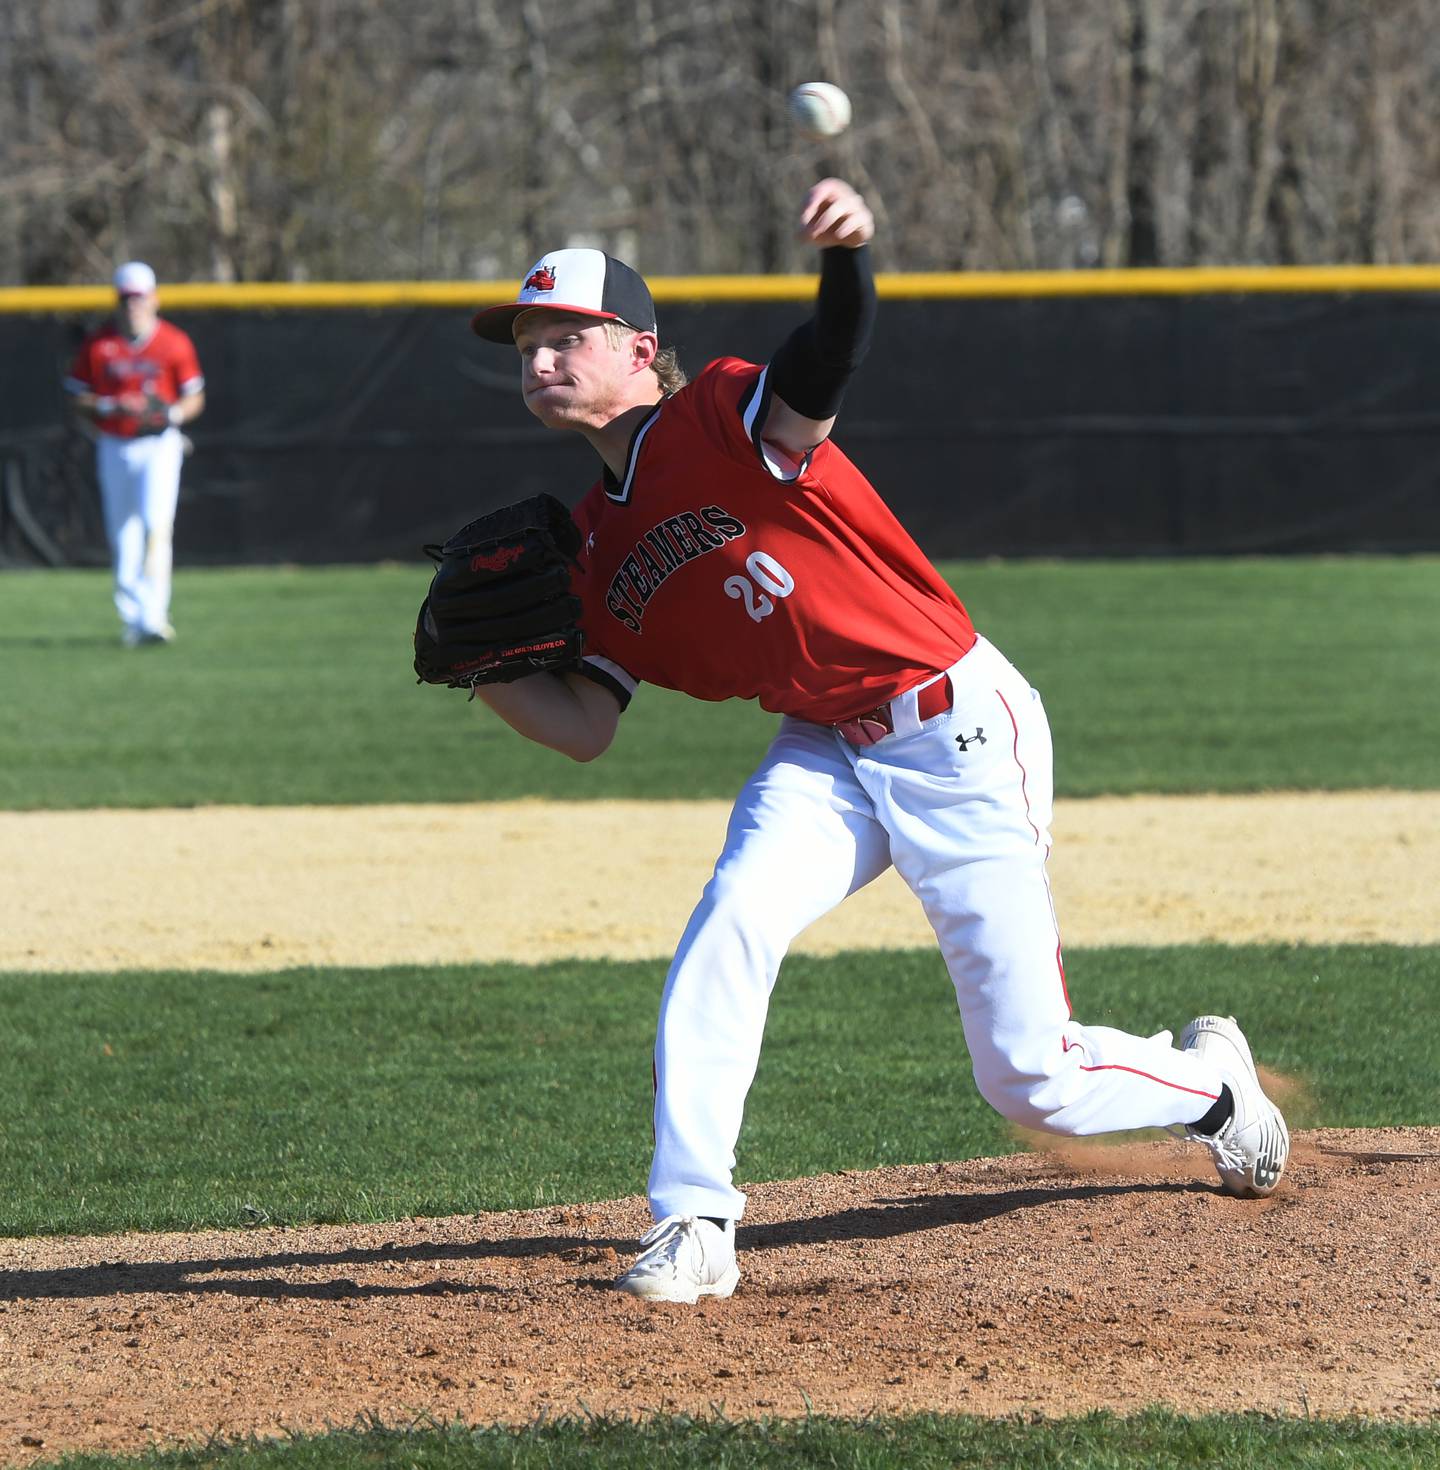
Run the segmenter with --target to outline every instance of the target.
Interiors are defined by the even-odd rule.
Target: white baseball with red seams
[[[798,130],[811,139],[820,140],[838,135],[849,126],[852,116],[851,103],[846,93],[836,85],[822,81],[802,83],[791,91],[787,100],[789,113]]]

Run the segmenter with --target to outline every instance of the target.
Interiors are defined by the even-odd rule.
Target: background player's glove
[[[138,421],[139,431],[144,434],[161,433],[172,425],[171,406],[150,385],[144,392],[130,395],[120,401],[120,407],[134,416]]]
[[[578,622],[581,604],[570,592],[570,565],[580,546],[580,535],[566,507],[550,495],[539,495],[468,522],[441,546],[424,548],[438,565],[419,614],[414,635],[414,669],[420,681],[460,688],[511,681],[534,673],[579,668],[583,640]]]

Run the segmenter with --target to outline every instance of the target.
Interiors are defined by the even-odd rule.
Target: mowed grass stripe
[[[181,638],[172,648],[120,650],[105,572],[16,572],[0,577],[0,808],[412,802],[544,797],[731,797],[754,765],[776,723],[750,702],[709,705],[647,688],[625,718],[614,750],[586,767],[524,742],[455,692],[417,686],[410,668],[413,619],[430,572],[419,556],[413,566],[183,570],[176,576],[175,615]],[[1357,557],[1153,562],[947,564],[944,569],[985,631],[1041,689],[1056,733],[1056,784],[1061,794],[1440,787],[1440,680],[1428,677],[1440,615],[1440,559]]]
[[[303,970],[255,976],[173,973],[0,976],[0,1028],[7,1037],[7,1064],[0,1072],[0,1234],[82,1233],[396,1219],[620,1197],[642,1192],[650,1145],[651,1045],[664,964],[575,962],[533,966]],[[781,975],[739,1151],[742,1180],[785,1179],[833,1170],[1002,1154],[1015,1147],[1005,1125],[976,1095],[948,979],[932,951],[789,958]],[[1297,1079],[1286,1109],[1297,1127],[1440,1123],[1434,1079],[1440,1071],[1440,948],[1267,946],[1094,949],[1070,953],[1066,970],[1078,1018],[1148,1034],[1212,1009],[1239,1012],[1263,1063]]]
[[[154,1470],[454,1470],[565,1470],[569,1467],[623,1470],[717,1470],[717,1466],[766,1470],[824,1466],[839,1470],[948,1470],[959,1465],[1011,1470],[1191,1470],[1198,1465],[1289,1470],[1403,1470],[1436,1464],[1440,1434],[1422,1425],[1278,1419],[1250,1414],[1187,1419],[1162,1409],[1125,1417],[1101,1412],[1074,1419],[1044,1421],[933,1415],[843,1420],[814,1415],[788,1420],[736,1421],[719,1414],[707,1419],[663,1415],[646,1420],[576,1416],[524,1428],[445,1426],[393,1428],[378,1424],[321,1435],[297,1435],[274,1441],[246,1441],[130,1457],[73,1454],[59,1461],[64,1470],[105,1470],[126,1466]]]

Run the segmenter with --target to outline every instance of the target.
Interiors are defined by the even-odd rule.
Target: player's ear
[[[652,366],[659,352],[658,336],[654,332],[636,331],[629,339],[629,349],[632,369],[637,372],[647,370]]]

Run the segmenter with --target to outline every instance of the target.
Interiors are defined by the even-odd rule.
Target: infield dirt
[[[1269,1201],[1224,1198],[1200,1149],[1170,1141],[1075,1144],[1006,1157],[754,1185],[738,1238],[744,1275],[736,1297],[691,1308],[645,1305],[608,1290],[648,1219],[643,1200],[362,1226],[0,1242],[0,1462],[25,1464],[81,1449],[121,1450],[347,1424],[359,1418],[528,1422],[543,1413],[850,1414],[937,1411],[1063,1415],[1160,1403],[1187,1413],[1236,1410],[1440,1421],[1440,1128],[1300,1133],[1288,1177]],[[723,833],[724,807],[520,804],[492,807],[0,814],[0,853],[13,880],[0,964],[6,970],[220,969],[474,959],[478,931],[487,957],[669,953]],[[1051,874],[1068,943],[1256,940],[1440,941],[1440,794],[1352,793],[1341,796],[1140,799],[1061,804]],[[910,895],[883,880],[805,938],[810,950],[930,943]],[[534,942],[516,898],[548,883],[576,894],[565,922]],[[620,874],[608,858],[617,821],[636,860]],[[456,914],[454,933],[432,931],[438,912]],[[89,905],[53,888],[62,871]],[[1285,1079],[1266,1079],[1284,1106]]]
[[[669,957],[723,841],[729,805],[721,802],[529,802],[484,805],[273,808],[221,807],[152,811],[0,812],[0,858],[7,875],[7,912],[0,933],[0,970],[273,969],[296,966],[537,961],[568,956]],[[1101,799],[1057,803],[1050,873],[1067,946],[1268,941],[1440,943],[1440,793],[1373,792]],[[800,936],[800,951],[926,947],[934,943],[917,902],[890,872]]]

